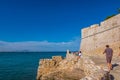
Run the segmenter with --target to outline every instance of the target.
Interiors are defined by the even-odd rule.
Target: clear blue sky
[[[79,40],[81,36],[80,32],[81,28],[83,28],[89,26],[93,24],[99,23],[105,19],[105,17],[113,14],[117,14],[117,9],[120,8],[120,0],[0,0],[0,49],[1,47],[0,51],[4,51],[8,49],[9,49],[10,46],[7,46],[9,44],[13,45],[14,43],[18,44],[16,46],[24,45],[23,43],[27,44],[26,46],[32,43],[32,48],[33,46],[34,42],[36,45],[34,45],[37,49],[36,48],[32,51],[36,50],[37,51],[45,51],[52,46],[51,50],[52,49],[53,50],[56,44],[66,44],[68,47],[61,45],[65,48],[60,50],[64,50],[68,48],[75,50],[78,50],[79,48]],[[49,46],[43,46],[45,47],[44,49],[40,49],[42,43],[45,43],[43,42],[47,42],[47,44],[52,44],[48,47]],[[71,45],[67,44],[71,42],[73,42],[73,44],[75,47],[70,47]],[[30,50],[30,48],[24,46],[26,51],[27,50]],[[78,40],[78,45],[74,44],[75,41],[77,43]],[[40,44],[38,47],[37,43],[41,43]],[[3,46],[3,44],[6,45],[6,47]],[[24,50],[24,49],[20,49],[23,50]]]

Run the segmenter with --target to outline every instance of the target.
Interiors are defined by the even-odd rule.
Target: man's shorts
[[[106,56],[107,63],[111,63],[112,57],[113,56]]]

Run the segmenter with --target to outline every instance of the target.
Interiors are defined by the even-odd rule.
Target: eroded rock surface
[[[40,60],[39,67],[38,66],[37,80],[103,80],[101,79],[107,80],[103,77],[108,73],[106,72],[105,72],[101,66],[95,64],[89,57],[85,56],[84,56],[77,61],[77,56],[71,53],[67,53],[66,58],[62,59],[62,57],[60,56],[56,56],[55,58],[55,55],[53,60],[53,58],[51,59],[44,59]],[[59,57],[59,61],[58,59]]]

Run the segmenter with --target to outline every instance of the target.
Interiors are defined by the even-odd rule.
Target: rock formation
[[[51,58],[53,59],[44,59],[40,60],[39,67],[38,66],[37,80],[102,80],[100,79],[104,78],[104,75],[107,73],[99,66],[95,65],[95,64],[89,57],[85,57],[85,56],[81,58],[77,61],[77,56],[75,54],[69,53],[67,51],[66,58],[64,59],[60,56],[55,56]]]

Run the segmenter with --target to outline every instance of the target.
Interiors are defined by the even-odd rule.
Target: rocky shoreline
[[[77,56],[71,53],[68,52],[70,51],[67,51],[66,58],[63,59],[61,56],[53,56],[52,59],[44,59],[40,60],[38,69],[37,74],[37,80],[111,80],[109,76],[110,76],[108,72],[102,67],[95,64],[88,56],[84,56],[77,61]]]

